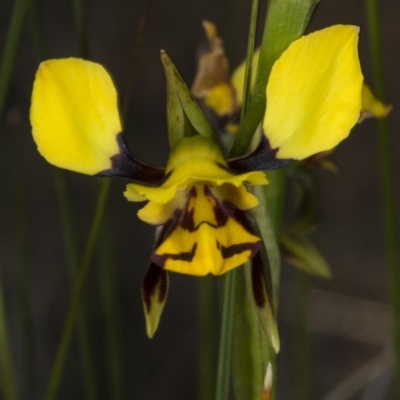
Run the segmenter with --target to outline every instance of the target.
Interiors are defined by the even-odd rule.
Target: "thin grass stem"
[[[197,400],[208,400],[213,397],[215,380],[215,372],[216,350],[217,346],[214,329],[217,321],[215,309],[216,302],[215,283],[215,279],[209,276],[198,281],[198,330],[199,334],[198,351],[198,367]]]
[[[76,278],[78,273],[79,260],[77,240],[74,227],[69,194],[64,171],[58,169],[54,169],[54,180],[57,194],[66,256],[66,260],[71,284],[74,288]],[[99,398],[98,387],[96,380],[90,330],[87,321],[88,319],[85,307],[82,305],[77,318],[77,327],[80,351],[82,358],[82,367],[86,397],[90,400],[95,400]],[[46,45],[40,21],[40,16],[38,8],[38,4],[36,0],[31,0],[31,23],[36,51],[39,61],[43,61],[46,57]],[[79,12],[79,7],[76,11],[77,6],[75,5],[74,11]],[[75,19],[80,19],[76,16]]]
[[[21,319],[23,350],[24,388],[26,392],[32,400],[36,398],[36,370],[35,366],[36,362],[35,335],[32,312],[30,283],[31,277],[29,268],[27,242],[27,221],[25,183],[23,167],[24,164],[21,153],[21,146],[20,141],[21,133],[18,128],[19,124],[18,117],[14,117],[7,118],[10,128],[11,143],[10,160],[12,175],[12,182],[14,217],[15,253],[15,257],[17,266],[19,301],[19,315]]]
[[[234,294],[236,285],[237,273],[235,269],[226,274],[224,285],[224,292],[221,329],[217,372],[216,385],[216,393],[215,400],[227,400],[229,395],[229,388],[231,357],[232,327],[233,325],[233,314]],[[248,43],[246,59],[245,75],[243,95],[243,100],[241,118],[243,119],[246,109],[249,96],[251,77],[251,71],[253,60],[254,47],[258,12],[258,0],[253,0],[252,4]],[[246,152],[247,148],[242,148],[242,154]]]
[[[220,339],[218,359],[217,372],[216,391],[215,400],[227,400],[229,395],[230,368],[231,350],[232,335],[233,315],[234,293],[235,285],[237,274],[237,268],[227,273],[224,279],[224,289],[222,317]]]
[[[71,209],[70,199],[64,171],[54,168],[54,178],[57,194],[63,234],[64,244],[66,255],[66,260],[71,284],[71,288],[74,288],[78,273],[79,259],[77,242]],[[82,365],[85,391],[87,399],[91,400],[95,400],[99,398],[99,394],[94,364],[94,356],[92,348],[92,344],[86,309],[82,303],[78,313],[77,322],[77,327],[80,351],[82,358]]]
[[[22,31],[29,4],[29,0],[15,0],[10,23],[7,35],[4,50],[0,71],[0,117],[3,113],[6,99],[10,82],[12,72],[14,65]]]
[[[33,332],[32,323],[32,317],[29,302],[29,286],[26,275],[25,262],[26,258],[22,252],[25,254],[25,218],[22,216],[18,216],[16,229],[18,253],[18,269],[20,296],[20,301],[22,324],[24,328],[24,351],[27,364],[26,369],[27,388],[34,391],[34,358],[33,335],[27,337]],[[29,0],[15,0],[13,8],[10,23],[5,43],[2,61],[0,67],[0,117],[3,116],[4,110],[12,73],[26,15],[29,4]],[[0,279],[0,347],[1,391],[5,400],[16,400],[18,396],[14,370],[9,343],[2,286]],[[15,187],[15,193],[19,200],[19,188]]]
[[[251,13],[250,22],[251,20],[250,26],[247,46],[245,74],[243,86],[243,103],[241,111],[241,119],[242,121],[246,113],[249,101],[251,88],[252,75],[253,65],[253,58],[255,41],[257,24],[257,20],[259,4],[259,0],[253,0],[252,3]]]
[[[77,38],[79,53],[81,57],[86,58],[88,54],[87,36],[86,34],[85,23],[84,4],[84,0],[73,0],[73,11],[75,26],[75,31],[77,35]]]
[[[76,319],[78,315],[85,285],[86,280],[91,264],[93,253],[100,229],[105,209],[111,182],[108,178],[102,182],[102,183],[95,211],[94,219],[91,228],[83,260],[81,265],[75,290],[63,332],[61,342],[58,350],[54,367],[52,373],[45,400],[55,400],[61,379],[64,366]]]
[[[131,66],[128,79],[128,83],[126,89],[123,104],[121,113],[123,121],[126,121],[133,92],[133,88],[141,52],[143,44],[146,31],[148,16],[150,8],[151,0],[144,0],[141,11],[140,17],[132,59]]]
[[[392,147],[389,135],[389,127],[386,119],[377,122],[378,132],[378,146],[381,180],[381,186],[383,201],[383,214],[385,246],[388,275],[388,280],[390,299],[392,309],[393,327],[393,341],[396,364],[396,379],[398,398],[400,398],[400,273],[398,231],[395,203]],[[383,44],[380,25],[378,0],[365,0],[368,27],[370,39],[370,45],[374,75],[374,80],[376,93],[381,100],[386,100],[386,95],[383,66],[384,59],[382,50]]]

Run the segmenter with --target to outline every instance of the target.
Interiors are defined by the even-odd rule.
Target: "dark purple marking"
[[[149,312],[151,308],[151,298],[155,293],[158,286],[158,296],[157,301],[160,303],[164,302],[168,291],[168,281],[167,272],[154,263],[151,263],[142,283],[142,297],[145,304],[147,312]]]
[[[123,139],[122,133],[117,135],[117,141],[120,149],[120,153],[112,157],[111,156],[112,168],[107,170],[102,171],[96,174],[97,176],[108,177],[116,177],[128,179],[136,182],[150,186],[159,186],[167,179],[169,175],[165,175],[165,168],[158,168],[147,165],[139,160],[130,153]]]
[[[213,194],[211,190],[208,185],[204,185],[204,192],[205,196],[210,198],[212,199],[214,203],[213,210],[216,223],[216,227],[220,227],[224,226],[227,222],[228,218],[228,216],[220,202]]]
[[[185,208],[183,212],[179,223],[181,227],[185,230],[192,232],[195,230],[194,220],[193,215],[194,217],[194,208],[190,209],[189,208],[190,204],[190,200],[197,197],[197,192],[195,187],[193,186],[188,193]]]
[[[246,251],[250,250],[251,254],[250,258],[254,257],[258,252],[261,246],[261,240],[253,243],[242,243],[233,245],[226,247],[225,247],[218,243],[217,247],[220,249],[222,257],[225,259],[232,257],[237,254],[240,254]]]
[[[195,243],[192,248],[189,252],[184,252],[176,254],[167,253],[160,255],[155,254],[155,251],[151,256],[151,261],[157,265],[163,268],[165,267],[165,262],[166,264],[167,260],[172,260],[190,262],[192,261],[195,255],[197,248],[197,243]]]
[[[261,256],[259,252],[256,253],[252,259],[251,275],[252,281],[252,286],[253,296],[255,303],[258,308],[262,308],[266,305],[266,300],[264,290],[264,280],[263,271],[262,260]]]
[[[238,209],[230,201],[224,201],[220,202],[213,194],[209,186],[204,184],[204,194],[211,199],[214,205],[213,207],[216,223],[215,225],[207,221],[203,221],[197,226],[195,226],[193,216],[194,208],[189,210],[190,199],[197,196],[196,188],[194,187],[188,192],[186,205],[184,210],[177,209],[171,218],[163,227],[159,236],[154,250],[151,257],[151,261],[158,266],[163,268],[168,260],[177,260],[191,262],[195,256],[197,248],[197,243],[195,243],[190,251],[176,254],[166,253],[160,255],[156,254],[156,250],[169,236],[178,226],[192,233],[200,228],[200,226],[204,223],[216,229],[226,225],[228,218],[232,218],[244,229],[248,232],[254,235],[253,230],[244,212]],[[250,258],[254,257],[259,251],[262,244],[261,240],[254,243],[241,243],[226,247],[221,245],[217,240],[217,247],[220,251],[224,260],[246,251],[251,251]]]
[[[267,138],[263,135],[259,144],[253,152],[245,156],[226,161],[230,171],[239,174],[251,171],[271,170],[280,168],[294,161],[293,159],[280,159],[276,158],[277,149],[272,149]]]

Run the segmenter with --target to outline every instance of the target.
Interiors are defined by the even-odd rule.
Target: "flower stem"
[[[396,362],[396,377],[398,396],[400,398],[400,268],[398,248],[398,228],[396,222],[396,213],[394,191],[393,160],[387,120],[385,119],[377,122],[378,128],[378,145],[382,192],[383,202],[383,214],[384,228],[389,290],[392,309],[394,344],[394,350]],[[383,67],[382,40],[380,27],[378,3],[376,0],[365,0],[366,13],[369,32],[376,93],[380,99],[385,100],[385,87]]]
[[[232,332],[233,322],[233,313],[234,295],[236,284],[237,272],[235,269],[226,274],[224,285],[224,292],[221,329],[219,350],[215,400],[227,400],[229,395],[229,385],[231,353]],[[241,118],[243,119],[247,105],[249,95],[251,78],[251,70],[253,59],[254,46],[258,11],[258,0],[253,0],[252,2],[250,26],[249,31],[248,47],[247,51],[243,97],[243,101]],[[241,149],[243,155],[248,149],[243,146]]]
[[[57,354],[55,363],[45,399],[48,400],[54,400],[60,383],[64,366],[76,319],[78,314],[87,276],[90,268],[94,249],[97,239],[103,218],[109,191],[111,181],[107,179],[102,182],[101,188],[96,207],[95,214],[82,263],[80,268],[77,282],[74,294],[65,325],[60,345]]]
[[[73,0],[73,11],[75,27],[75,31],[77,35],[78,43],[79,53],[81,57],[86,58],[88,53],[87,38],[85,31],[85,27],[84,8],[83,0]]]
[[[233,315],[234,293],[237,272],[237,268],[227,273],[224,279],[224,292],[221,329],[219,351],[218,358],[216,391],[215,400],[227,400],[229,395],[229,386],[230,368],[231,350]]]
[[[258,0],[253,0],[252,3],[250,25],[247,47],[246,60],[246,64],[244,81],[243,85],[243,103],[241,111],[241,120],[243,120],[247,110],[247,106],[249,102],[251,87],[254,48],[256,32],[257,21],[259,2]],[[246,151],[247,149],[242,150]]]
[[[215,377],[215,364],[216,359],[215,355],[216,345],[216,341],[214,333],[214,329],[217,321],[215,307],[216,302],[215,279],[209,276],[203,278],[198,281],[198,328],[199,332],[198,355],[198,381],[197,386],[198,400],[211,400],[214,391]]]

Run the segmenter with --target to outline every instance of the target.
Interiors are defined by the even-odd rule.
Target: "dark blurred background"
[[[368,121],[354,128],[351,137],[340,145],[331,157],[340,169],[339,175],[324,171],[319,173],[322,190],[322,217],[313,240],[331,264],[334,276],[332,280],[313,279],[311,323],[312,378],[312,399],[323,399],[338,385],[390,346],[390,315],[384,254],[376,128],[374,121]],[[43,398],[71,297],[59,212],[52,168],[40,156],[32,139],[28,117],[32,84],[39,61],[34,44],[30,16],[27,17],[1,126],[0,145],[0,167],[3,172],[0,202],[0,261],[14,361],[20,386],[26,387],[23,376],[22,334],[16,265],[19,253],[16,237],[15,203],[14,190],[17,181],[23,190],[27,235],[27,261],[31,282],[31,305],[33,312],[37,357],[35,367],[38,380],[38,395]],[[107,208],[107,232],[112,244],[121,330],[122,368],[126,384],[126,398],[144,400],[185,400],[196,398],[197,372],[197,278],[172,274],[168,300],[159,329],[151,341],[146,336],[140,293],[140,286],[146,270],[154,236],[153,228],[138,220],[135,214],[141,205],[127,202],[122,195],[126,183],[114,180]],[[149,1],[141,54],[135,65],[133,93],[125,126],[125,134],[133,152],[143,160],[160,166],[165,165],[168,153],[165,100],[165,80],[159,57],[159,49],[166,49],[186,81],[191,84],[195,75],[197,48],[204,39],[201,21],[207,19],[216,23],[225,42],[232,69],[244,59],[251,2],[242,0],[200,1]],[[106,1],[85,0],[85,19],[89,58],[104,65],[113,77],[122,100],[131,74],[137,31],[144,2],[122,0]],[[398,133],[400,97],[400,49],[399,3],[385,1],[380,3],[388,100],[395,107],[389,118],[395,160],[394,171],[398,177],[400,165],[397,157],[400,141]],[[48,59],[80,55],[71,0],[42,0],[39,4],[39,14],[45,37]],[[339,23],[360,25],[360,56],[366,81],[373,84],[364,2],[360,0],[322,0],[307,31]],[[279,358],[279,396],[280,400],[296,398],[293,388],[293,302],[294,268],[283,265],[279,322],[283,346]],[[110,399],[107,390],[107,365],[104,347],[106,327],[104,322],[97,264],[93,264],[86,289],[85,298],[89,314],[97,370],[100,380],[102,399]],[[80,255],[84,249],[93,215],[98,185],[93,178],[67,172],[66,176],[71,196],[74,222],[78,233]],[[79,349],[75,339],[71,349],[58,399],[84,399]],[[3,50],[13,4],[12,0],[1,0],[0,5],[0,55]],[[15,144],[14,134],[22,155],[17,164],[12,149]],[[379,399],[359,391],[353,398]],[[378,381],[382,387],[385,375],[380,375]],[[389,391],[384,399],[392,398]]]

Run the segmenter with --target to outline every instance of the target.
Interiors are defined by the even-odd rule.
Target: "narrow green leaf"
[[[16,0],[14,3],[10,24],[8,31],[0,69],[0,116],[2,115],[10,82],[12,72],[14,65],[24,22],[27,12],[30,0]]]
[[[280,242],[282,253],[289,263],[309,274],[326,278],[331,278],[332,274],[328,263],[325,259],[313,244],[307,235],[293,229],[287,229],[281,234]]]
[[[254,85],[253,92],[248,105],[246,114],[241,124],[239,132],[233,146],[231,153],[232,158],[242,155],[247,151],[257,127],[261,121],[265,112],[266,106],[266,88],[268,80],[273,64],[293,41],[297,39],[304,33],[313,12],[320,0],[271,0],[269,4],[265,26],[260,51],[260,55],[256,80]]]
[[[168,272],[164,269],[152,263],[147,272],[142,285],[142,299],[146,323],[146,329],[148,337],[152,338],[156,331],[166,302],[169,284]]]
[[[90,268],[94,249],[98,236],[105,210],[111,183],[108,179],[102,182],[94,214],[94,218],[91,227],[86,247],[79,271],[76,286],[63,331],[61,341],[57,353],[50,380],[45,398],[47,400],[53,400],[56,398],[64,367],[76,320],[80,310],[81,302],[86,281],[87,276]]]
[[[194,134],[199,134],[212,140],[217,143],[219,143],[213,130],[180,74],[165,51],[161,51],[161,60],[163,64],[166,76],[167,84],[167,114],[169,138],[171,148],[175,145],[178,140],[185,136],[191,136]],[[187,120],[192,127],[188,126]]]

